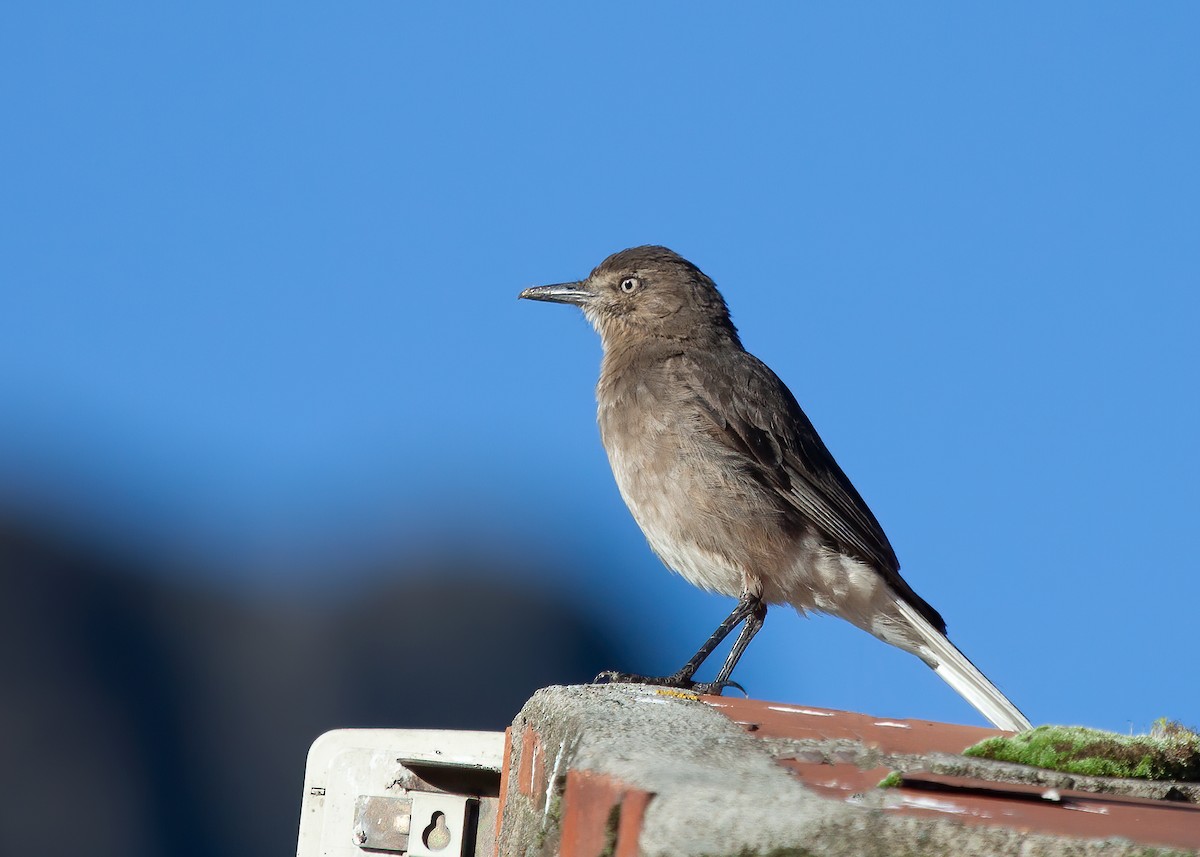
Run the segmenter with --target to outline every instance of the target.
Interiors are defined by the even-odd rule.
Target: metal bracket
[[[352,842],[363,850],[403,853],[413,857],[462,857],[469,817],[469,804],[474,800],[466,796],[410,791],[408,797],[380,797],[361,795],[356,800]]]
[[[491,854],[494,850],[500,774],[503,761],[504,733],[464,732],[432,730],[336,730],[319,737],[311,749],[306,770],[296,857],[454,857]]]

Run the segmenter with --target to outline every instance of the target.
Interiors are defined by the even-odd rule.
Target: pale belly
[[[778,501],[747,477],[739,478],[735,455],[700,431],[690,431],[690,425],[664,425],[650,419],[633,439],[605,445],[619,490],[652,549],[666,565],[696,587],[735,597],[748,591],[776,603],[794,601],[795,574],[805,547],[798,543],[795,527],[784,527]]]
[[[879,621],[891,615],[894,596],[879,575],[865,563],[830,548],[813,528],[798,522],[796,511],[785,508],[771,491],[748,477],[738,478],[737,454],[717,445],[702,432],[689,432],[688,426],[668,425],[650,419],[639,433],[619,444],[604,441],[619,491],[654,551],[667,567],[695,586],[735,598],[749,592],[772,604],[789,604],[800,612],[822,612],[840,616],[887,640],[895,635]]]

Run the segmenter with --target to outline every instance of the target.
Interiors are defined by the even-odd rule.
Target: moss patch
[[[605,833],[605,844],[598,857],[613,857],[615,854],[621,814],[621,804],[619,801],[611,808],[606,822]]]
[[[901,772],[897,771],[892,771],[877,784],[877,788],[895,788],[900,786],[903,781],[903,776]]]
[[[1017,763],[1083,775],[1182,781],[1200,781],[1200,735],[1174,722],[1160,720],[1150,735],[1128,736],[1081,727],[1043,726],[1009,737],[998,737],[985,740],[964,751],[964,755]]]

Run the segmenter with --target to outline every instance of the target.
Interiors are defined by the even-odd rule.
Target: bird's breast
[[[698,587],[737,597],[746,587],[759,588],[762,577],[791,550],[787,535],[771,525],[778,506],[746,474],[731,450],[713,438],[706,426],[707,417],[660,373],[643,372],[616,378],[603,376],[598,391],[598,420],[602,438],[619,491],[652,548],[667,566]]]

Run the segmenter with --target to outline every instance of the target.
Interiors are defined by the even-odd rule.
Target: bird
[[[665,565],[695,586],[738,599],[734,609],[690,660],[670,676],[652,677],[614,671],[599,674],[597,681],[653,683],[718,695],[732,685],[732,671],[766,618],[768,605],[791,605],[799,614],[832,614],[921,659],[997,728],[1012,731],[1031,729],[1029,719],[948,639],[943,617],[902,578],[898,559],[879,522],[837,463],[784,381],[743,346],[727,304],[713,280],[687,259],[661,245],[626,248],[607,257],[583,280],[525,288],[519,298],[578,306],[601,338],[603,354],[596,392],[599,433],[621,495],[652,549]],[[739,624],[741,629],[713,682],[694,681],[699,667]]]

